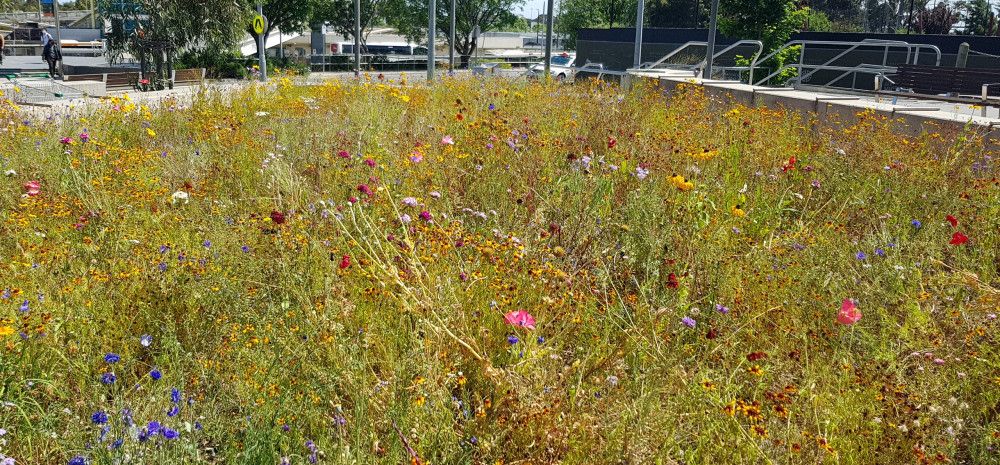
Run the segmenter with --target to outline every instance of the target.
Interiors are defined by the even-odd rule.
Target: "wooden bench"
[[[918,94],[935,95],[945,94],[953,96],[964,95],[980,96],[984,100],[991,96],[1000,96],[1000,70],[976,68],[959,68],[922,65],[898,65],[896,73],[887,77],[900,89],[909,89]]]
[[[191,85],[200,85],[205,81],[206,69],[204,68],[196,68],[194,69],[189,69],[173,70],[171,78],[173,82],[174,86]]]

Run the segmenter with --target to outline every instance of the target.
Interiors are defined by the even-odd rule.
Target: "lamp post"
[[[61,28],[59,18],[58,0],[53,0],[53,13],[56,31],[56,41],[55,48],[61,57]],[[65,80],[64,67],[63,61],[60,57],[58,67],[59,74],[61,79]]]
[[[710,23],[708,33],[706,57],[706,65],[704,69],[703,78],[706,79],[711,79],[714,56],[715,41],[717,29],[717,21],[719,4],[719,0],[712,0],[711,7]]]
[[[260,33],[257,38],[259,46],[259,58],[260,78],[261,82],[267,82],[266,53],[266,45],[264,41],[264,34]],[[257,4],[257,13],[263,18],[262,5],[259,1]]]
[[[450,27],[449,70],[450,71],[454,70],[454,57],[455,51],[456,29],[456,0],[451,0],[450,17]]]
[[[554,0],[548,0],[547,3],[546,28],[546,35],[545,50],[544,65],[545,79],[549,79],[551,75],[550,72],[551,67],[552,49],[553,23]]]
[[[361,13],[360,0],[354,0],[354,47],[355,69],[356,77],[360,78],[361,74],[360,54],[361,52],[360,38],[361,32]]]
[[[641,65],[641,52],[643,31],[644,15],[644,0],[638,0],[636,26],[634,50],[634,67],[637,68]]]
[[[436,4],[435,0],[428,0],[428,12],[429,16],[428,25],[428,36],[427,81],[434,81],[435,65],[435,44],[436,22]]]

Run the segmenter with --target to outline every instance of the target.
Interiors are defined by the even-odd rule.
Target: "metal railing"
[[[922,49],[930,51],[935,56],[935,66],[940,65],[941,51],[937,46],[926,44],[913,44],[903,41],[895,41],[871,39],[853,42],[800,40],[790,41],[762,58],[756,58],[750,65],[749,84],[761,85],[791,69],[795,69],[798,74],[789,81],[793,87],[800,85],[820,71],[840,71],[840,74],[818,87],[839,87],[832,85],[849,75],[853,75],[854,79],[850,88],[855,90],[857,74],[890,74],[897,68],[889,62],[890,51],[894,49],[907,51],[904,64],[918,64]],[[765,67],[761,64],[775,57],[780,53],[796,46],[800,46],[798,62],[784,65],[759,80],[754,80],[755,70]],[[834,65],[836,61],[860,49],[882,49],[882,64],[869,63],[847,66]],[[815,50],[817,46],[833,46],[846,47],[844,50],[820,64],[805,64],[807,47],[811,45]],[[809,70],[804,75],[803,70]]]
[[[630,68],[629,71],[644,70],[671,69],[690,70],[697,76],[707,65],[706,53],[693,53],[686,56],[681,54],[691,48],[696,47],[707,49],[708,45],[706,41],[688,41],[653,63],[645,63],[636,68]],[[750,70],[749,66],[713,66],[716,61],[737,48],[750,46],[756,49],[751,58],[751,63],[755,62],[763,50],[763,42],[756,40],[739,40],[712,54],[713,69],[723,75],[730,71],[742,72]],[[679,57],[687,58],[691,56],[701,59],[693,63],[670,63],[669,60]]]

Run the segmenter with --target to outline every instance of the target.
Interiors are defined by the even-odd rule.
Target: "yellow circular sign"
[[[266,22],[263,16],[258,14],[253,17],[253,29],[257,35],[264,33],[265,27]]]

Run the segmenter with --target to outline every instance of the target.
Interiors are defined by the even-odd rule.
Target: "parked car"
[[[563,53],[551,57],[550,66],[550,75],[557,80],[562,81],[568,78],[572,78],[575,74],[575,54]],[[544,73],[544,63],[539,63],[532,66],[528,72],[529,76],[536,77],[541,77]]]

